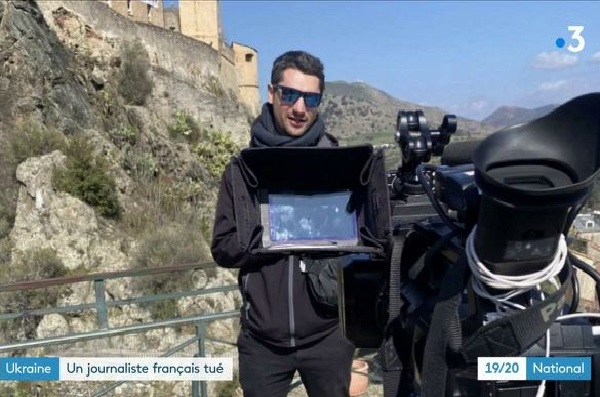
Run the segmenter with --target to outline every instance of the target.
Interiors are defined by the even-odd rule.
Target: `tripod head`
[[[398,111],[396,127],[395,140],[399,146],[401,154],[401,164],[398,170],[396,179],[392,187],[395,193],[402,195],[424,194],[416,173],[416,169],[421,163],[430,161],[433,156],[441,156],[445,146],[449,143],[451,135],[457,131],[457,118],[453,115],[445,115],[442,123],[437,130],[429,128],[426,118],[422,110],[408,111]]]

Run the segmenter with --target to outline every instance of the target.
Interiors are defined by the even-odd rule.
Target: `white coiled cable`
[[[566,239],[561,233],[558,248],[553,260],[544,268],[536,272],[518,276],[512,276],[498,275],[493,273],[480,261],[475,249],[474,242],[474,238],[476,230],[476,225],[468,236],[466,244],[466,253],[469,266],[473,275],[472,284],[474,292],[482,298],[490,301],[495,304],[498,312],[503,313],[512,309],[524,309],[524,307],[511,301],[514,297],[534,289],[540,289],[540,285],[549,280],[558,290],[559,286],[555,278],[561,271],[565,263],[568,254]],[[489,292],[488,288],[505,291],[504,293],[492,294]]]
[[[565,236],[561,234],[559,240],[558,248],[554,257],[547,266],[536,272],[518,276],[507,276],[494,274],[480,261],[475,249],[474,241],[476,230],[476,225],[467,238],[466,249],[467,261],[472,273],[472,285],[474,292],[482,298],[492,302],[496,307],[496,311],[500,316],[515,310],[524,310],[524,306],[511,301],[515,297],[532,290],[541,290],[541,284],[547,281],[551,282],[558,290],[559,286],[556,277],[563,268],[567,258],[568,250]],[[542,380],[535,397],[544,397],[546,380]],[[546,357],[550,357],[550,333],[548,328],[546,332]],[[491,294],[488,288],[507,292],[497,294]]]

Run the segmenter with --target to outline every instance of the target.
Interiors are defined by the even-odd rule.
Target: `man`
[[[233,203],[230,167],[226,168],[222,179],[217,204],[211,251],[216,262],[221,266],[240,268],[238,281],[244,302],[241,312],[242,329],[238,339],[240,381],[246,397],[282,397],[287,395],[294,372],[298,370],[309,396],[314,397],[348,397],[351,363],[355,347],[341,333],[338,318],[324,313],[309,292],[306,274],[302,272],[298,258],[281,255],[259,256],[243,252],[239,247]],[[336,139],[324,131],[324,124],[317,113],[324,87],[324,67],[319,59],[303,51],[289,51],[278,57],[273,64],[271,79],[268,89],[268,103],[264,104],[261,115],[252,123],[250,147],[303,146],[333,147],[338,144]]]

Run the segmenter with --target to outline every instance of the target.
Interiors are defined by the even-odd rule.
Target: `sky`
[[[225,41],[245,44],[257,50],[260,98],[265,99],[273,60],[287,50],[302,49],[319,57],[324,62],[326,81],[364,82],[399,99],[422,105],[439,107],[460,116],[481,120],[491,114],[497,107],[506,105],[530,108],[551,104],[559,104],[583,93],[600,90],[600,2],[554,1],[442,1],[251,1],[221,0],[221,16]],[[569,26],[580,26],[584,29],[579,32]]]

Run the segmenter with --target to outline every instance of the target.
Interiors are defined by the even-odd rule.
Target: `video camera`
[[[379,347],[387,397],[406,396],[487,396],[491,397],[534,396],[600,396],[600,331],[598,314],[577,313],[579,287],[576,271],[583,271],[596,282],[597,300],[600,295],[600,276],[593,267],[579,260],[567,250],[566,237],[574,219],[589,197],[600,168],[600,94],[595,93],[578,97],[564,104],[545,117],[493,133],[482,141],[448,144],[457,127],[456,117],[447,115],[437,130],[431,130],[422,111],[399,111],[395,139],[400,148],[401,160],[398,169],[387,172],[393,240],[387,256],[376,260],[366,255],[352,257],[343,268],[341,282],[341,320],[347,337],[358,347]],[[477,357],[520,357],[525,356],[592,356],[592,382],[477,381]],[[433,156],[441,156],[441,165],[430,164]]]

